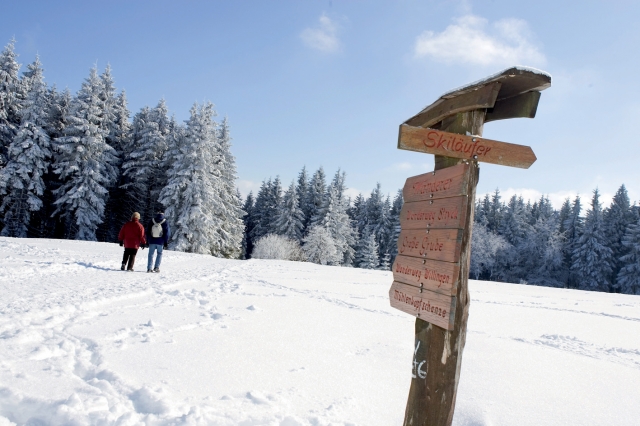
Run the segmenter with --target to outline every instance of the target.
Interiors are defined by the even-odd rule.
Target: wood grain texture
[[[532,92],[539,92],[551,86],[551,76],[546,73],[520,67],[511,67],[477,82],[471,83],[446,93],[404,123],[413,126],[443,128],[442,120],[456,115],[461,112],[479,111],[498,107],[500,101],[516,97],[520,95]],[[520,103],[507,102],[500,107],[500,114],[510,118],[523,117]]]
[[[403,196],[404,202],[426,201],[426,200],[464,195],[468,194],[469,172],[469,164],[461,164],[456,166],[411,177],[406,180],[403,190]]]
[[[449,157],[457,158],[521,168],[529,168],[537,159],[531,148],[527,146],[508,143],[483,138],[479,136],[469,136],[462,134],[457,134],[429,128],[414,127],[404,124],[400,126],[398,148],[408,150],[427,153]]]
[[[400,216],[401,229],[419,229],[448,228],[453,229],[457,228],[461,229],[465,227],[468,219],[464,214],[468,201],[468,196],[457,196],[459,197],[445,198],[418,202],[404,203]]]
[[[452,330],[445,329],[417,317],[415,325],[414,360],[413,358],[414,373],[409,393],[403,426],[450,426],[452,422],[457,394],[457,389],[462,363],[462,355],[466,340],[466,333],[469,308],[468,279],[475,194],[479,171],[476,163],[472,161],[469,201],[466,205],[464,213],[469,226],[464,230],[461,243],[459,278],[455,295],[456,305]],[[482,134],[484,112],[474,111],[467,113],[458,114],[455,120],[450,121],[445,129],[476,134]],[[445,166],[451,166],[464,160],[447,157],[436,156],[436,171]],[[424,366],[421,370],[416,371],[416,366]]]
[[[410,126],[429,127],[439,122],[444,118],[461,112],[479,109],[484,109],[493,107],[501,87],[501,83],[496,81],[454,97],[446,98],[441,98],[432,104],[428,106],[415,116],[404,122]]]
[[[485,119],[485,123],[488,122],[506,119],[517,118],[534,118],[536,114],[538,105],[541,95],[541,93],[537,91],[532,91],[502,100],[496,102],[493,108],[487,110]]]
[[[390,305],[395,308],[447,330],[453,330],[454,322],[456,303],[455,297],[448,296],[395,281],[394,280],[389,291]]]
[[[461,244],[462,240],[463,230],[459,229],[428,229],[426,230],[402,230],[397,241],[398,253],[402,255],[436,260],[448,262],[458,262],[460,257]]]
[[[392,268],[394,280],[450,296],[455,294],[459,278],[460,264],[454,263],[397,255]]]

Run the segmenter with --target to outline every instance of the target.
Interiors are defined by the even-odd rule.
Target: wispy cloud
[[[418,37],[415,44],[414,53],[417,58],[430,58],[439,62],[488,66],[533,65],[544,65],[546,58],[533,41],[527,22],[523,20],[510,18],[497,21],[490,25],[488,20],[475,15],[469,14],[458,18],[450,25],[441,32],[425,31]]]
[[[338,31],[339,29],[337,23],[324,14],[322,14],[319,19],[319,26],[312,28],[306,28],[300,35],[303,42],[309,47],[327,53],[334,53],[339,51],[342,46],[338,37]]]

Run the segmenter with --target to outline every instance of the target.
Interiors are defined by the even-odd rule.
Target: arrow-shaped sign
[[[528,168],[536,161],[536,157],[532,150],[529,146],[520,145],[491,140],[476,136],[470,136],[450,133],[429,128],[415,127],[401,124],[399,133],[398,148],[408,150],[450,157],[466,159],[508,166],[523,168]]]

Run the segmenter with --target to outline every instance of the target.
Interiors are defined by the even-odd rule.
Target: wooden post
[[[513,67],[474,83],[447,93],[402,124],[399,130],[398,149],[435,154],[435,172],[409,178],[404,188],[405,204],[401,213],[401,234],[398,242],[399,254],[394,263],[394,279],[389,292],[391,306],[416,317],[412,379],[403,426],[448,426],[452,424],[466,336],[469,302],[468,281],[476,187],[479,176],[478,161],[528,169],[537,159],[530,147],[485,139],[482,135],[484,122],[521,117],[533,118],[536,113],[541,91],[551,86],[551,76],[541,71],[524,67]]]
[[[456,294],[456,303],[454,329],[449,331],[418,318],[415,323],[414,366],[413,377],[405,413],[404,426],[429,426],[452,425],[463,351],[466,339],[466,333],[469,305],[468,280],[472,231],[475,202],[475,190],[480,172],[476,161],[471,161],[471,181],[469,187],[469,201],[465,212],[467,225],[462,237],[460,258],[459,283]],[[481,135],[484,122],[485,110],[476,110],[457,114],[445,123],[441,129],[451,133]],[[436,155],[435,160],[435,171],[456,165],[466,160]]]

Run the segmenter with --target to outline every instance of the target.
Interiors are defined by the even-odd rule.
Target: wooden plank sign
[[[403,196],[404,202],[410,202],[423,201],[438,198],[444,198],[468,194],[469,176],[470,164],[461,164],[455,166],[408,178],[403,189]]]
[[[400,216],[401,229],[414,229],[447,228],[456,228],[463,229],[466,225],[467,219],[464,213],[467,210],[468,196],[458,196],[458,197],[435,199],[427,201],[408,203],[404,203]]]
[[[450,262],[459,262],[463,230],[459,229],[429,229],[427,230],[402,230],[397,241],[398,253],[402,255],[436,260]]]
[[[455,294],[458,282],[458,273],[460,269],[460,265],[456,263],[443,262],[439,261],[398,255],[395,260],[392,269],[394,280],[450,296]]]
[[[536,157],[531,148],[527,146],[513,144],[486,139],[479,136],[470,136],[446,132],[428,128],[414,127],[404,124],[400,126],[398,148],[408,150],[456,158],[467,159],[508,166],[523,168],[528,168],[536,161]]]
[[[454,326],[456,299],[452,297],[433,292],[409,285],[394,281],[389,291],[390,302],[391,306],[409,314],[420,318],[447,330],[452,330]]]

